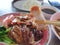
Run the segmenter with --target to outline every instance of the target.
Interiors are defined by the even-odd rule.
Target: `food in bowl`
[[[51,25],[51,27],[53,31],[58,38],[59,40],[60,38],[60,26],[57,26],[53,25],[55,26]],[[50,20],[51,21],[60,21],[60,12],[53,14]],[[59,25],[60,25],[60,24],[59,23]]]
[[[60,36],[60,28],[59,30],[60,27],[56,26],[55,25],[55,29],[58,35]]]
[[[26,3],[23,4],[23,8],[29,10],[30,12],[30,8],[33,6],[37,6],[36,5],[40,6],[41,4],[42,3],[36,0],[34,0],[30,1],[32,0],[28,0],[24,2]]]
[[[11,20],[10,17],[11,17],[11,13],[10,16],[8,16],[5,18],[3,22],[4,22],[4,26],[0,28],[3,30],[3,32],[5,32],[5,34],[4,33],[2,33],[3,35],[0,36],[0,38],[1,40],[0,40],[1,42],[4,42],[9,44],[23,44],[23,45],[26,44],[26,45],[32,44],[33,45],[34,43],[39,42],[40,45],[42,43],[44,44],[48,40],[48,36],[49,34],[48,34],[48,30],[47,27],[43,28],[41,31],[39,25],[37,25],[36,23],[34,23],[34,17],[30,16],[30,15],[24,16],[22,17],[22,15],[19,14],[20,16],[18,16],[16,15],[16,18],[15,15],[13,14],[14,16],[13,17],[15,18],[12,21],[10,21]],[[1,36],[3,37],[8,37],[5,39],[5,38],[3,38],[4,40],[3,41],[1,41],[2,40],[1,38]],[[7,17],[9,17],[9,18],[6,20]],[[5,36],[2,36],[5,35]],[[18,20],[20,20],[18,21]],[[4,29],[4,28],[6,28]],[[8,31],[6,32],[6,31]],[[7,21],[8,20],[8,21]],[[7,40],[8,39],[8,40]],[[6,41],[5,40],[6,40]],[[6,42],[7,41],[7,42]]]
[[[8,28],[12,28],[11,29],[8,34],[11,39],[14,40],[15,40],[16,43],[26,45],[30,45],[30,43],[33,43],[40,40],[43,36],[43,30],[37,29],[40,28],[37,24],[33,24],[34,22],[35,21],[31,21],[31,17],[29,16],[30,17],[26,16],[18,16],[17,18],[17,15],[14,19],[13,21],[12,19],[12,23],[11,21],[7,26]],[[16,21],[17,21],[17,22],[16,23]]]
[[[22,15],[19,14],[20,16],[13,16],[14,19],[12,21],[11,18],[10,18],[12,15],[8,16],[9,18],[6,20],[7,17],[5,18],[3,22],[4,22],[4,26],[0,28],[4,30],[4,32],[7,31],[4,35],[7,35],[2,37],[7,37],[6,39],[9,39],[9,40],[6,40],[8,44],[9,43],[9,44],[11,43],[14,44],[15,43],[16,44],[30,45],[31,44],[31,45],[34,44],[35,42],[41,41],[41,42],[44,41],[43,43],[49,39],[47,39],[48,37],[47,36],[48,36],[48,30],[47,29],[42,29],[42,30],[40,30],[40,26],[38,24],[34,23],[33,19],[34,20],[34,17],[30,16],[30,15],[24,16],[22,17]],[[5,42],[5,40],[2,41],[2,42]],[[6,28],[4,29],[4,28]],[[46,39],[44,40],[44,39]],[[7,21],[8,20],[8,21]],[[46,36],[46,37],[45,37]],[[1,38],[0,38],[1,39]],[[1,40],[0,40],[1,41]]]
[[[0,21],[2,24],[1,28],[0,26],[1,30],[0,31],[2,35],[0,37],[1,41],[0,39],[0,42],[4,42],[8,44],[12,44],[23,45],[43,45],[47,44],[48,40],[49,40],[50,34],[48,28],[48,27],[49,26],[45,25],[42,26],[46,26],[45,27],[41,29],[41,27],[40,29],[41,24],[39,24],[35,23],[35,17],[29,13],[30,14],[16,13],[10,13],[12,14],[7,14],[3,16],[0,17],[0,20],[2,21]]]
[[[60,26],[55,26],[55,29],[58,35],[60,36]],[[57,19],[57,21],[60,21],[60,19]]]

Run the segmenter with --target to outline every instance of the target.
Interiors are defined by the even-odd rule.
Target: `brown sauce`
[[[58,28],[57,30],[56,26],[55,29],[58,35],[60,36],[60,32]]]
[[[57,12],[51,9],[47,9],[49,8],[45,9],[42,9],[43,12],[50,14],[55,14],[53,13]]]

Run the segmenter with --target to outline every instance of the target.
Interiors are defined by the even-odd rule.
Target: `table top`
[[[23,12],[18,10],[17,10],[12,7],[12,1],[14,0],[0,0],[0,16],[5,14],[8,13],[19,12]],[[50,45],[60,45],[60,41],[55,35],[51,29],[52,36],[51,34],[51,40],[49,44]]]

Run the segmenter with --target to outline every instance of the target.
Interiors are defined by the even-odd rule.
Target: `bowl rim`
[[[48,41],[47,45],[49,45],[51,38],[51,33],[52,35],[50,25],[48,25],[49,34]]]

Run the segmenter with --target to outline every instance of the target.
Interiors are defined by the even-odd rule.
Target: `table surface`
[[[7,13],[20,12],[22,11],[17,10],[12,7],[12,1],[14,0],[0,0],[0,16],[6,14]],[[55,35],[51,29],[51,35],[52,33],[51,38],[51,40],[49,44],[50,45],[60,45],[60,41]]]

